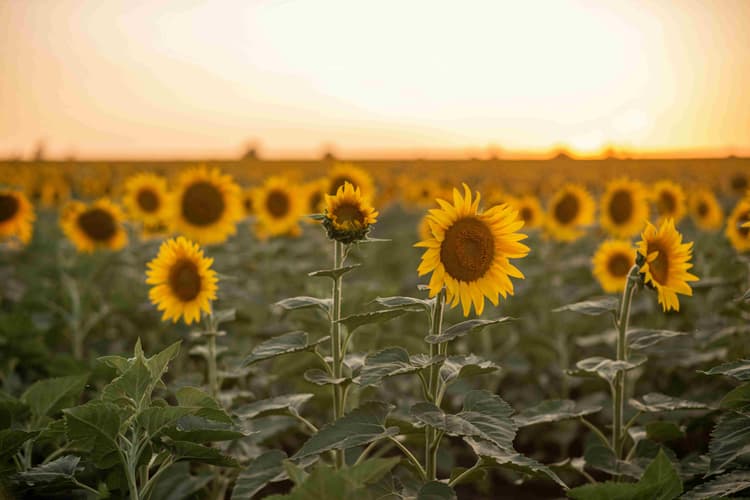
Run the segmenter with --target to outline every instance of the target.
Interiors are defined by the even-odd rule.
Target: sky
[[[252,143],[267,158],[316,158],[329,149],[341,158],[539,156],[564,148],[577,156],[594,156],[609,148],[636,156],[701,156],[750,155],[750,1],[744,0],[569,0],[525,1],[479,0],[289,0],[265,1],[243,0],[0,0],[0,158],[31,156],[41,141],[49,158],[110,159],[237,158]]]

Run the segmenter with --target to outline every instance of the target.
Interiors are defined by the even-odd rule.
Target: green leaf
[[[746,382],[736,387],[724,396],[720,404],[721,408],[739,410],[750,408],[750,382]]]
[[[447,484],[437,481],[429,481],[422,486],[419,491],[417,496],[417,500],[457,500],[457,496],[452,487]]]
[[[614,476],[619,475],[623,475],[637,479],[642,475],[644,469],[634,464],[618,459],[609,445],[604,445],[601,440],[590,434],[586,441],[584,452],[585,465],[592,468],[602,471]]]
[[[346,327],[349,333],[351,333],[360,327],[365,325],[384,322],[395,318],[404,314],[410,310],[404,309],[386,309],[376,311],[351,315],[339,320],[339,323]],[[413,309],[411,311],[415,311],[418,309]]]
[[[88,379],[88,374],[46,379],[39,381],[31,385],[24,393],[21,398],[28,405],[31,410],[32,414],[38,417],[47,416],[53,416],[65,408],[73,406],[76,404],[85,386]]]
[[[174,427],[167,430],[167,434],[173,439],[177,441],[204,442],[225,441],[238,439],[248,435],[233,425],[192,415],[186,415],[179,419]]]
[[[501,467],[508,468],[530,475],[537,475],[541,474],[546,476],[558,484],[564,489],[568,489],[567,485],[547,466],[529,457],[523,455],[514,450],[512,446],[508,447],[499,446],[490,442],[469,437],[465,437],[464,440],[472,449],[477,456],[481,457],[490,463]]]
[[[632,399],[628,400],[629,405],[639,411],[646,413],[681,410],[708,409],[708,406],[703,403],[676,398],[659,393],[650,393],[643,396],[642,400]]]
[[[228,309],[218,310],[213,312],[213,320],[217,326],[227,322],[235,321],[236,317],[236,309],[232,308]]]
[[[743,491],[750,487],[750,471],[746,470],[737,470],[720,476],[710,481],[700,484],[680,497],[683,500],[696,500],[711,499],[721,497],[726,497]]]
[[[4,392],[0,390],[0,428],[9,428],[15,423],[21,424],[25,422],[29,413],[29,409],[28,405]]]
[[[192,409],[181,407],[171,407],[152,407],[144,409],[137,417],[138,422],[147,432],[151,438],[156,437],[167,429],[175,426],[179,419],[191,413]]]
[[[685,436],[685,432],[675,422],[667,421],[654,421],[646,423],[646,435],[648,439],[658,442],[664,442],[671,441],[683,438]]]
[[[373,301],[384,307],[390,309],[404,309],[412,312],[414,309],[421,308],[427,312],[431,311],[433,305],[436,299],[429,299],[425,300],[421,299],[404,296],[394,296],[390,297],[378,297]]]
[[[412,406],[410,412],[419,422],[440,430],[450,435],[457,436],[477,437],[494,443],[501,447],[512,448],[512,443],[516,433],[516,426],[511,417],[513,410],[507,403],[498,396],[488,391],[474,390],[466,394],[462,411],[455,415],[447,414],[431,402],[421,402]]]
[[[106,366],[115,370],[117,375],[118,376],[125,372],[130,366],[133,360],[121,356],[113,355],[106,356],[97,357],[97,361],[105,365]]]
[[[622,361],[614,360],[602,357],[595,357],[587,358],[576,363],[576,370],[571,370],[567,373],[574,376],[580,376],[581,372],[585,374],[594,374],[605,380],[611,384],[619,371],[629,371],[645,363],[648,358],[641,356],[634,356],[628,361]]]
[[[525,427],[542,423],[556,422],[569,419],[578,418],[587,415],[599,412],[602,408],[599,406],[581,408],[577,406],[576,402],[571,400],[546,400],[534,406],[522,411],[513,417],[513,419],[518,428]]]
[[[492,320],[474,319],[462,322],[451,326],[443,331],[438,335],[429,335],[425,337],[425,341],[431,344],[438,344],[454,340],[465,335],[482,329],[488,326],[507,322],[516,319],[509,317],[504,317]]]
[[[657,456],[648,466],[640,480],[636,483],[618,483],[610,482],[585,485],[568,491],[568,496],[573,499],[582,500],[671,500],[677,497],[683,490],[681,478],[664,451],[660,450]]]
[[[333,422],[326,425],[306,441],[302,447],[292,458],[295,459],[324,452],[335,449],[343,450],[349,448],[366,444],[390,436],[396,435],[399,431],[398,427],[385,428],[385,419],[392,409],[391,405],[377,401],[370,401]]]
[[[188,408],[197,416],[224,423],[232,424],[233,420],[219,404],[216,400],[202,390],[194,387],[187,386],[179,389],[175,395],[180,407]]]
[[[500,370],[500,366],[491,361],[484,359],[473,354],[465,355],[451,356],[445,359],[440,368],[440,376],[445,384],[451,384],[457,380],[491,373]]]
[[[361,266],[360,264],[356,264],[333,269],[329,269],[314,271],[309,273],[308,276],[313,277],[327,277],[333,280],[335,280],[354,269]]]
[[[264,453],[253,460],[249,464],[238,476],[231,496],[232,500],[243,500],[251,498],[261,490],[269,483],[284,480],[288,477],[283,467],[282,463],[287,458],[287,454],[281,450],[271,450]]]
[[[197,474],[191,474],[191,468],[189,462],[178,462],[168,467],[159,477],[151,493],[150,498],[156,500],[184,500],[196,498],[200,498],[200,495],[195,495],[214,479],[214,471],[208,470],[199,471]]]
[[[48,483],[62,481],[69,481],[73,480],[80,458],[72,455],[65,455],[51,462],[34,467],[26,471],[19,473],[16,477],[30,485],[34,485],[40,483]]]
[[[347,383],[350,379],[343,377],[336,378],[330,375],[326,372],[320,369],[315,368],[315,369],[306,370],[303,376],[306,381],[320,386],[327,385],[338,385]]]
[[[389,347],[368,355],[358,377],[354,381],[364,387],[376,385],[380,383],[385,378],[405,374],[416,373],[430,364],[421,358],[411,358],[406,350],[400,347]]]
[[[150,370],[145,363],[143,358],[139,356],[123,374],[116,378],[102,390],[101,398],[105,401],[118,403],[125,402],[136,408],[140,408],[143,403],[150,395],[150,389],[153,381]]]
[[[151,357],[146,359],[146,364],[151,374],[152,387],[162,378],[163,374],[167,371],[168,365],[171,360],[175,359],[178,354],[180,349],[181,341],[177,341],[166,348],[157,354]]]
[[[739,458],[750,454],[750,416],[734,412],[729,412],[721,417],[711,434],[711,439],[709,443],[710,472],[715,473],[721,471],[731,466],[733,462]]]
[[[323,299],[307,296],[298,296],[284,299],[275,303],[275,305],[287,310],[293,310],[309,308],[317,308],[323,311],[325,313],[329,315],[332,301],[331,299]]]
[[[560,312],[569,311],[587,315],[594,316],[612,312],[612,313],[616,312],[619,304],[618,299],[614,297],[603,297],[601,298],[593,299],[575,303],[569,304],[553,309],[553,312]]]
[[[238,467],[239,465],[236,460],[223,454],[217,449],[186,441],[171,441],[168,446],[174,454],[177,461],[187,461],[227,467]]]
[[[83,405],[63,410],[67,438],[76,446],[89,452],[95,465],[100,468],[107,468],[118,462],[118,450],[117,437],[121,423],[119,409],[115,404],[101,401],[93,401]]]
[[[636,350],[642,350],[657,344],[665,340],[681,336],[688,335],[684,332],[665,330],[639,329],[633,329],[628,332],[627,337],[630,348]]]
[[[296,394],[284,395],[257,401],[242,406],[233,412],[241,418],[252,418],[263,415],[276,414],[281,410],[294,414],[298,414],[301,407],[315,395],[309,393]]]
[[[34,432],[29,432],[13,429],[2,429],[0,432],[0,458],[5,459],[13,456],[21,447],[25,442],[34,437],[38,433]]]
[[[327,336],[308,344],[308,333],[300,331],[294,331],[268,340],[260,344],[253,349],[249,356],[244,359],[242,366],[247,366],[256,362],[269,359],[281,355],[298,352],[312,350],[319,344],[329,339]]]
[[[741,381],[750,381],[750,360],[738,360],[736,361],[728,362],[712,368],[707,371],[699,371],[702,373],[709,375],[714,375],[719,374],[729,376]]]

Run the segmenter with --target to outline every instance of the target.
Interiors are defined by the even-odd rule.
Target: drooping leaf
[[[317,308],[329,315],[332,301],[331,299],[323,299],[307,296],[299,296],[284,299],[275,303],[275,305],[287,310],[293,310],[309,308]]]
[[[292,457],[295,459],[335,449],[343,450],[351,447],[363,445],[382,438],[396,435],[399,431],[398,427],[385,428],[385,419],[392,409],[391,405],[377,401],[370,401],[333,422],[325,426],[307,440],[299,451]]]
[[[303,376],[305,380],[314,384],[322,386],[325,385],[338,385],[346,383],[351,379],[344,377],[333,377],[323,370],[315,368],[315,369],[306,370]]]
[[[482,358],[473,354],[466,355],[450,356],[446,358],[440,368],[440,376],[444,383],[451,384],[457,380],[491,373],[500,370],[500,366],[491,361]]]
[[[456,415],[448,414],[430,402],[421,402],[412,406],[410,412],[412,416],[422,423],[454,436],[477,437],[494,443],[501,447],[512,448],[512,443],[516,433],[516,426],[511,417],[513,410],[507,403],[498,396],[488,391],[476,390],[467,393],[465,397],[462,411]]]
[[[315,395],[308,393],[302,393],[300,394],[290,394],[257,401],[239,407],[239,408],[233,412],[242,418],[252,418],[263,415],[275,414],[280,410],[294,414],[298,414],[301,407]]]
[[[683,410],[702,409],[708,409],[707,405],[699,402],[676,398],[659,393],[649,393],[643,396],[641,400],[631,398],[628,402],[630,406],[644,413],[651,412],[657,412]]]
[[[358,377],[354,381],[364,387],[379,384],[384,378],[406,374],[415,373],[429,365],[429,358],[425,359],[413,357],[410,357],[407,351],[400,347],[389,347],[368,355]]]
[[[187,461],[227,467],[238,467],[239,465],[235,459],[223,454],[217,449],[186,441],[171,441],[168,445],[176,457],[176,461]]]
[[[16,477],[20,480],[29,484],[47,483],[65,481],[71,481],[74,477],[81,457],[70,455],[65,455],[51,462],[34,467],[26,471],[18,473]]]
[[[578,407],[575,401],[569,400],[546,400],[532,407],[525,409],[514,416],[513,419],[518,428],[544,423],[555,422],[580,417],[601,411],[601,406],[583,407]]]
[[[445,483],[437,481],[429,481],[422,486],[418,492],[417,500],[457,500],[457,496],[452,487]]]
[[[344,266],[339,268],[333,269],[328,269],[315,271],[308,273],[308,276],[313,277],[327,277],[333,280],[337,279],[341,276],[360,266],[360,264],[353,264],[355,265]]]
[[[113,403],[101,401],[93,401],[83,405],[63,410],[67,439],[79,448],[87,451],[91,454],[93,461],[97,467],[106,468],[118,462],[118,445],[116,441],[121,422],[119,408]]]
[[[684,332],[665,330],[639,329],[633,329],[628,332],[627,337],[628,343],[630,348],[636,350],[642,350],[657,344],[665,340],[671,339],[676,337],[688,335],[688,334]]]
[[[179,389],[175,395],[180,407],[189,409],[197,416],[224,423],[232,424],[232,419],[214,398],[198,388],[187,386]]]
[[[478,331],[488,326],[507,322],[516,319],[511,317],[504,317],[492,320],[474,319],[461,322],[445,329],[438,335],[429,335],[425,337],[425,341],[431,344],[438,344],[454,340],[470,333]]]
[[[553,309],[553,312],[560,312],[569,311],[587,315],[594,316],[617,311],[618,305],[619,303],[617,298],[611,297],[600,297],[602,298],[593,299],[575,303],[569,304]]]
[[[349,333],[351,333],[361,326],[388,321],[404,314],[411,310],[405,309],[384,309],[371,312],[356,314],[348,316],[339,320],[339,323],[346,327]],[[411,311],[416,311],[419,309],[412,309]]]
[[[64,408],[74,406],[77,402],[84,388],[89,375],[75,375],[70,376],[46,379],[37,382],[31,385],[22,395],[21,400],[27,404],[31,410],[32,414],[38,417],[45,416],[53,416],[59,412]]]
[[[377,297],[374,301],[385,308],[392,309],[405,309],[411,311],[417,308],[421,308],[428,312],[430,311],[435,301],[434,299],[427,299],[427,300],[403,296],[394,296],[390,297]]]
[[[519,453],[511,447],[507,447],[499,446],[494,443],[465,436],[464,440],[472,449],[477,456],[481,457],[491,464],[512,469],[530,475],[537,475],[541,474],[546,476],[565,489],[569,487],[547,466],[529,457],[523,455]]]
[[[244,360],[242,365],[247,366],[256,362],[269,359],[278,356],[286,354],[310,350],[314,349],[317,345],[329,339],[329,337],[324,337],[312,343],[308,343],[308,333],[300,331],[294,331],[268,340],[255,347],[250,354]]]
[[[740,457],[746,457],[750,452],[750,416],[730,411],[721,417],[711,434],[709,445],[710,467],[710,472],[715,473],[725,469]]]
[[[736,361],[728,362],[712,368],[706,371],[699,371],[702,373],[709,375],[714,375],[719,374],[731,377],[741,381],[750,381],[750,360],[738,360]]]
[[[619,371],[629,371],[641,365],[646,362],[647,358],[642,356],[633,356],[629,361],[619,360],[614,360],[598,356],[596,357],[587,358],[576,363],[576,370],[567,371],[570,375],[579,376],[582,374],[594,374],[610,383],[612,383]]]
[[[722,475],[712,480],[704,482],[686,493],[681,498],[681,500],[701,500],[727,497],[743,491],[750,488],[750,470],[737,470]]]

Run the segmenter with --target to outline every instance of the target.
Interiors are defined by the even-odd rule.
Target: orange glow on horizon
[[[645,1],[568,0],[564,2],[483,0],[475,2],[312,0],[249,2],[245,0],[153,2],[135,0],[28,2],[0,0],[0,18],[5,20],[0,47],[0,158],[32,155],[38,141],[44,141],[48,158],[112,159],[239,158],[249,143],[257,143],[262,158],[316,158],[329,149],[337,156],[347,158],[548,158],[563,150],[575,158],[628,157],[715,157],[750,154],[750,1],[736,0],[709,3],[697,0]]]

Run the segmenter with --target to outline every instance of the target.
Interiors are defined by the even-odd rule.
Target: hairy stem
[[[342,286],[342,277],[339,275],[334,278],[332,290],[331,333],[331,348],[333,360],[333,374],[334,378],[340,378],[342,374],[343,357],[340,320],[341,316]],[[344,408],[344,395],[340,384],[333,384],[333,415],[335,421],[343,416]],[[344,258],[344,245],[340,242],[334,240],[334,269],[338,269],[342,267]],[[336,467],[341,468],[344,464],[344,453],[341,449],[336,451]]]
[[[425,465],[427,480],[435,480],[437,476],[437,455],[440,439],[437,430],[429,426],[425,426]],[[431,329],[430,334],[437,337],[441,332],[446,293],[444,287],[437,295],[431,319]],[[441,404],[441,391],[439,374],[440,368],[439,364],[432,363],[429,370],[428,391],[429,400],[433,402],[437,407]],[[443,349],[443,346],[439,344],[429,344],[429,353],[432,360],[436,355],[447,353],[447,349]]]
[[[617,361],[627,361],[628,357],[627,342],[627,332],[632,300],[636,289],[636,282],[635,278],[639,270],[638,266],[634,265],[629,272],[625,287],[621,301],[619,315],[617,324],[618,328],[617,347]],[[612,447],[618,460],[622,457],[622,452],[624,443],[623,426],[623,420],[624,400],[626,388],[626,371],[622,370],[617,372],[613,385],[613,416]]]

